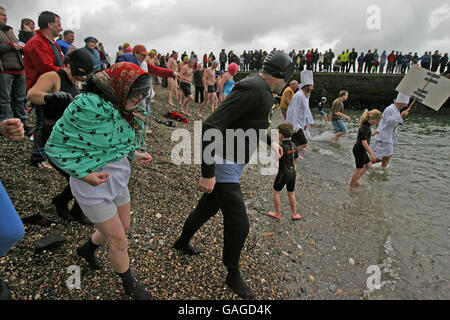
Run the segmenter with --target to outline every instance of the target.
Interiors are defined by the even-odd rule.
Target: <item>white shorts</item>
[[[122,195],[118,196],[112,201],[104,201],[98,205],[92,206],[87,206],[80,203],[79,204],[82,210],[86,217],[88,217],[91,222],[95,224],[98,224],[106,222],[113,218],[117,213],[119,208],[129,203],[130,203],[130,196],[128,188],[126,188]]]
[[[377,159],[381,160],[386,157],[389,157],[393,155],[393,151],[394,145],[390,143],[384,142],[383,142],[376,140],[374,143],[373,148],[375,152],[375,155]]]

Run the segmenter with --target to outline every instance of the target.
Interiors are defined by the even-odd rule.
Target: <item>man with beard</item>
[[[189,255],[199,255],[202,251],[190,246],[190,242],[196,232],[221,209],[224,217],[224,241],[223,260],[228,272],[226,283],[236,294],[245,299],[253,299],[256,294],[246,283],[242,278],[240,272],[240,255],[249,231],[249,223],[240,183],[241,177],[246,165],[256,150],[259,140],[266,140],[261,134],[259,130],[265,130],[269,127],[274,106],[273,92],[279,95],[293,74],[294,66],[289,56],[281,51],[275,51],[268,56],[264,63],[262,72],[247,78],[238,83],[225,101],[203,124],[202,178],[200,180],[200,190],[205,193],[200,200],[196,208],[189,216],[184,226],[182,234],[173,247]],[[254,139],[245,139],[246,143],[236,143],[235,139],[227,140],[226,134],[227,129],[259,132]],[[218,143],[216,153],[205,155],[205,150],[210,149],[211,142],[204,136],[211,130],[220,131],[224,140]],[[282,157],[282,149],[278,143],[272,143],[268,136],[266,142]],[[243,148],[241,153],[232,152],[237,149]]]

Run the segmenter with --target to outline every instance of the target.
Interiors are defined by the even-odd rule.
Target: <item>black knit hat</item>
[[[268,55],[264,61],[263,66],[263,72],[272,76],[279,79],[284,79],[286,83],[290,81],[294,72],[295,68],[292,60],[289,55],[281,51],[274,51]]]
[[[85,50],[81,49],[77,49],[69,54],[68,58],[70,58],[68,62],[70,66],[72,75],[75,76],[86,76],[92,72],[94,68],[93,69],[94,66],[93,61],[89,53]],[[83,71],[79,70],[81,69],[85,70]]]

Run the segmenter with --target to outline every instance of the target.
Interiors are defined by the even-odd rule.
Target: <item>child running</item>
[[[354,191],[356,186],[361,186],[360,180],[363,175],[371,168],[372,164],[377,160],[370,146],[371,136],[372,136],[371,127],[378,124],[382,117],[382,113],[376,109],[371,111],[366,110],[363,115],[360,123],[361,125],[358,134],[357,142],[354,146],[353,151],[356,163],[356,170],[351,180],[350,185],[350,191]]]
[[[281,211],[281,204],[280,193],[287,185],[288,197],[292,213],[292,220],[296,221],[302,219],[302,217],[296,213],[296,199],[294,191],[295,191],[296,177],[295,162],[299,162],[300,158],[296,145],[291,141],[294,131],[293,125],[289,123],[285,123],[278,126],[279,134],[282,141],[283,155],[279,162],[279,170],[274,185],[273,196],[274,204],[276,212],[269,212],[269,216],[270,216],[278,220],[282,220]]]

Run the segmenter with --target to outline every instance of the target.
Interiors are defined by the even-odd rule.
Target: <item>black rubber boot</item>
[[[151,300],[152,298],[149,292],[139,283],[136,280],[133,276],[130,269],[128,271],[122,274],[118,274],[121,278],[123,282],[123,287],[126,294],[130,296],[135,300]]]
[[[11,295],[8,286],[0,279],[0,301],[12,300]]]
[[[78,222],[83,225],[93,225],[93,223],[88,219],[90,218],[86,217],[82,211],[81,207],[79,205],[75,199],[75,202],[70,212],[70,215]]]
[[[53,197],[52,204],[55,206],[58,216],[65,220],[70,221],[74,221],[74,219],[72,215],[70,215],[68,207],[68,203],[64,200],[58,196],[54,198]]]
[[[190,246],[189,242],[184,242],[179,239],[173,246],[174,249],[178,250],[187,255],[195,256],[200,254],[204,252],[203,251],[197,248]]]
[[[237,294],[240,298],[245,299],[253,299],[256,297],[256,293],[251,289],[241,277],[239,269],[229,268],[228,269],[228,274],[226,280],[227,285],[231,288],[231,290]]]
[[[94,244],[90,238],[86,243],[77,249],[77,255],[85,259],[91,268],[95,270],[98,270],[102,268],[102,266],[95,255],[95,252],[100,246]]]

